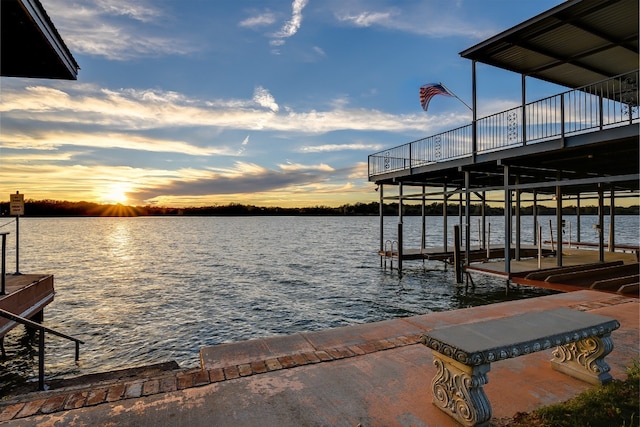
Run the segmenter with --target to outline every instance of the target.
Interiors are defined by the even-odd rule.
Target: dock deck
[[[31,318],[41,312],[45,306],[52,302],[54,298],[54,279],[53,275],[45,274],[5,274],[5,295],[0,295],[0,308],[24,318]],[[4,336],[10,330],[17,325],[16,323],[7,319],[0,317],[0,338]]]
[[[589,288],[596,283],[595,289],[606,292],[621,293],[628,296],[638,297],[638,286],[627,286],[622,292],[618,292],[622,286],[633,285],[638,282],[632,278],[640,273],[640,268],[635,253],[629,252],[604,252],[604,262],[599,268],[606,269],[610,263],[617,263],[626,266],[618,271],[614,269],[607,270],[606,278],[601,277],[593,272],[598,266],[598,251],[572,248],[563,248],[562,268],[557,266],[557,259],[553,257],[542,257],[539,269],[537,258],[533,258],[510,261],[511,274],[505,273],[505,264],[502,260],[473,264],[465,267],[467,272],[496,276],[517,284],[540,287],[568,292]],[[592,273],[578,277],[578,273],[572,276],[558,276],[563,273],[570,273],[577,266],[583,266],[585,271],[593,265]],[[615,287],[614,281],[623,277],[631,278]],[[611,280],[612,286],[606,286],[601,280]],[[546,280],[550,275],[556,276],[555,280]],[[550,274],[534,274],[545,271]]]

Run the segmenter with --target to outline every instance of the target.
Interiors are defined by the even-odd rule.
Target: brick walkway
[[[137,379],[106,385],[92,384],[65,389],[31,393],[0,403],[0,422],[28,417],[40,414],[46,414],[130,399],[204,386],[214,383],[285,369],[343,359],[401,347],[418,343],[420,335],[403,336],[339,348],[333,348],[294,354],[207,370],[197,368],[161,373],[143,380]]]

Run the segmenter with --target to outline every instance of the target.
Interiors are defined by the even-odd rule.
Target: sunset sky
[[[563,2],[558,0],[270,0],[260,1],[232,0],[40,0],[80,67],[77,82],[0,77],[0,201],[19,190],[27,198],[166,206],[205,206],[238,203],[265,206],[330,206],[378,200],[373,185],[367,181],[367,155],[471,122],[471,112],[457,99],[439,96],[432,100],[427,114],[419,107],[419,86],[440,81],[467,103],[471,103],[471,62],[460,57],[458,52]],[[520,76],[487,66],[478,65],[479,117],[520,105]],[[527,89],[532,100],[560,92],[556,86],[528,81]]]

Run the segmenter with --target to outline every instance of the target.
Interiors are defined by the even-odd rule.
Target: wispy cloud
[[[270,43],[271,46],[275,47],[282,46],[287,38],[294,36],[297,33],[301,26],[303,17],[302,12],[304,8],[307,4],[309,0],[293,0],[292,7],[292,13],[290,19],[286,21],[280,29],[280,30],[273,34]]]
[[[241,145],[237,153],[238,156],[243,155],[246,150],[247,145],[248,147],[249,140],[249,136],[248,134],[242,142]]]
[[[193,52],[194,46],[186,41],[166,36],[166,27],[157,22],[166,18],[165,13],[149,2],[133,2],[126,0],[88,0],[71,7],[66,0],[48,0],[47,10],[54,20],[66,43],[74,53],[102,57],[112,60],[128,60],[132,58],[167,55],[183,55]]]
[[[275,113],[280,109],[274,98],[268,90],[260,86],[255,88],[253,98],[254,102],[263,107],[267,108]]]
[[[257,130],[314,134],[320,134],[340,130],[404,132],[426,132],[448,126],[457,126],[470,120],[464,115],[425,115],[421,112],[398,115],[374,109],[350,108],[341,101],[325,110],[297,110],[289,106],[283,111],[267,89],[258,85],[251,98],[202,100],[175,92],[155,90],[114,89],[104,89],[91,85],[76,85],[60,83],[57,87],[3,85],[3,101],[0,105],[0,111],[3,115],[3,122],[18,121],[29,121],[33,127],[38,123],[47,123],[51,131],[56,128],[55,123],[66,129],[70,123],[76,128],[84,127],[109,134],[151,131],[155,129],[171,129],[193,127],[205,127],[246,131]]]
[[[285,164],[280,164],[279,167],[284,171],[315,171],[332,172],[336,169],[324,163],[316,165],[306,165],[298,163],[287,163]]]
[[[69,146],[93,147],[102,149],[111,148],[117,148],[131,150],[152,152],[177,153],[195,156],[209,156],[214,154],[223,155],[232,155],[233,153],[223,148],[199,147],[184,141],[179,141],[113,132],[85,132],[63,131],[33,131],[29,134],[14,132],[10,129],[4,129],[2,147],[14,149],[51,150],[57,147]]]
[[[280,166],[280,170],[269,169],[253,163],[236,162],[234,166],[224,171],[200,171],[197,177],[176,180],[163,184],[157,188],[148,188],[137,192],[136,197],[142,200],[149,201],[161,196],[197,196],[217,194],[237,194],[263,192],[286,188],[291,186],[306,185],[325,178],[327,174],[331,172],[331,168],[314,168],[308,167],[284,169]],[[323,177],[318,176],[319,172]]]
[[[440,5],[436,2],[416,2],[410,5],[404,4],[402,8],[393,6],[382,7],[378,9],[366,8],[359,3],[335,3],[334,15],[339,22],[357,27],[364,27],[381,28],[389,30],[405,32],[439,38],[453,36],[462,36],[476,39],[489,36],[495,33],[495,28],[481,28],[475,21],[462,19],[460,11],[460,4],[452,4]]]
[[[271,25],[276,21],[275,15],[271,12],[265,12],[245,19],[241,21],[238,25],[245,28],[258,28]]]
[[[326,144],[314,146],[305,146],[301,148],[301,152],[314,153],[332,152],[341,151],[352,150],[373,151],[377,151],[382,149],[382,144],[374,144],[354,143],[352,144]]]

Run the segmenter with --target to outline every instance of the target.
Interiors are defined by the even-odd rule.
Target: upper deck
[[[565,192],[593,191],[596,185],[606,184],[607,188],[638,190],[639,170],[638,136],[640,119],[638,88],[638,0],[569,0],[549,10],[460,53],[473,62],[473,121],[468,125],[371,154],[368,159],[368,180],[380,184],[465,187],[485,190],[504,189],[506,175],[512,190],[517,181],[518,189],[554,192],[553,186],[562,185]],[[522,74],[522,103],[517,107],[481,118],[477,118],[476,79],[476,62],[483,63]],[[568,91],[533,102],[526,102],[526,77],[532,77],[567,87]],[[465,172],[471,173],[471,179],[465,186]],[[511,167],[509,173],[505,174],[505,166]]]
[[[401,182],[432,186],[449,185],[462,185],[461,170],[471,170],[479,179],[473,179],[474,185],[485,188],[498,187],[503,184],[502,165],[508,164],[522,171],[520,183],[523,187],[529,182],[543,192],[547,182],[552,193],[558,179],[557,172],[561,170],[565,180],[572,181],[576,189],[599,182],[613,183],[620,188],[637,189],[639,165],[638,137],[640,120],[638,83],[639,73],[635,71],[485,117],[465,126],[398,146],[370,155],[368,164],[369,180],[381,184]]]

